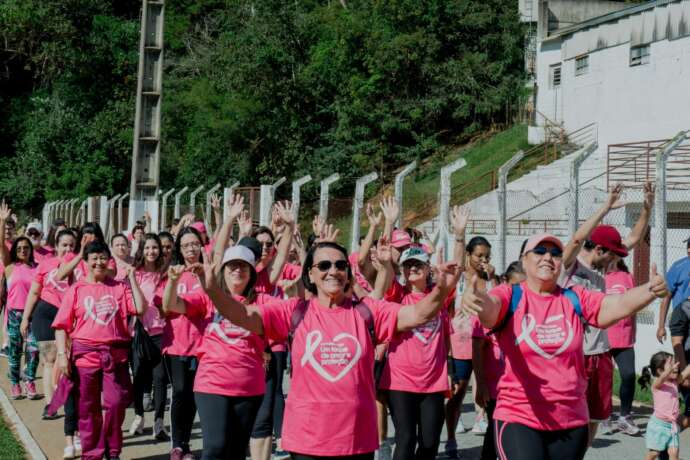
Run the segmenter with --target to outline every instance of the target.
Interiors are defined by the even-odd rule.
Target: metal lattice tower
[[[132,223],[146,211],[150,212],[155,228],[158,221],[158,200],[160,157],[160,131],[163,52],[164,8],[164,0],[142,0],[141,32],[135,120],[134,130],[129,212],[128,222]]]

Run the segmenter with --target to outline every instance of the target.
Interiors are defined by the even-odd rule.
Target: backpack
[[[304,299],[300,299],[297,304],[291,315],[290,328],[288,334],[288,350],[291,350],[292,342],[295,332],[302,321],[308,308],[309,302]],[[376,338],[374,318],[372,313],[368,306],[356,298],[353,307],[356,311],[364,320],[373,346],[376,347]]]
[[[492,328],[489,333],[494,334],[501,331],[506,325],[518,308],[523,294],[523,290],[519,284],[512,285],[512,290],[509,308],[504,317],[500,322],[500,323]],[[570,288],[563,288],[563,293],[570,302],[576,313],[584,323],[585,321],[582,311],[580,300],[577,294]]]

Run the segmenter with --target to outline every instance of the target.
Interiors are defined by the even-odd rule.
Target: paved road
[[[63,420],[43,421],[40,417],[45,401],[13,400],[13,405],[24,423],[49,460],[61,459],[63,450]],[[632,437],[618,433],[600,436],[586,456],[587,460],[624,460],[643,459],[645,451],[643,436]],[[168,459],[170,444],[153,441],[151,437],[152,420],[149,412],[147,422],[147,429],[144,435],[132,437],[125,433],[122,459],[137,459],[160,460]],[[478,460],[483,437],[469,433],[457,435],[460,452],[460,460]],[[201,456],[201,439],[200,426],[197,418],[192,437],[192,446],[199,459]],[[690,430],[686,430],[681,436],[681,457],[690,460]],[[7,363],[5,359],[0,359],[0,388],[9,396],[9,384],[6,377]],[[465,427],[471,427],[474,417],[472,404],[467,403],[464,407],[468,412],[462,416]],[[638,425],[644,427],[649,410],[644,408],[636,408]],[[128,409],[124,428],[128,429],[134,415],[132,409]],[[445,460],[444,443],[447,438],[444,430],[439,454],[439,458]],[[169,426],[168,412],[166,414],[166,422]],[[40,390],[41,384],[39,379],[37,386]],[[392,437],[392,423],[389,423],[391,430]]]

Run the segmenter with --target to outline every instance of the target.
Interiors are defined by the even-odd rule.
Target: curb
[[[47,460],[47,458],[19,416],[11,402],[5,393],[4,390],[0,389],[0,405],[7,418],[10,422],[15,433],[19,439],[26,451],[28,456],[34,460]]]

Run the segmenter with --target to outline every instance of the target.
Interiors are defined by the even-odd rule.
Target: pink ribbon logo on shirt
[[[535,318],[530,314],[525,314],[521,323],[522,333],[516,338],[516,346],[524,341],[534,352],[547,359],[552,359],[566,350],[572,342],[574,334],[572,325],[569,320],[565,320],[568,329],[567,334],[558,322],[564,318],[563,314],[547,317],[544,324],[537,325]],[[561,346],[552,354],[543,350],[541,346],[552,346],[562,342]],[[532,334],[536,329],[536,341],[533,339]]]
[[[59,268],[55,268],[49,272],[47,276],[46,284],[51,286],[60,292],[65,292],[68,286],[68,281],[62,281],[58,282],[55,278]]]
[[[223,341],[230,345],[236,344],[236,343],[250,335],[250,331],[235,325],[229,321],[223,320],[224,321],[211,323],[208,328],[209,333],[214,333]]]
[[[339,334],[334,337],[332,342],[322,342],[323,338],[322,334],[319,330],[315,330],[308,333],[306,337],[305,348],[304,354],[301,359],[301,364],[303,368],[308,362],[318,374],[325,379],[333,383],[338,381],[348,374],[359,360],[362,353],[361,346],[356,337],[344,332]],[[334,376],[328,372],[324,366],[334,367],[345,366]],[[355,345],[354,354],[348,345],[348,341]],[[318,350],[318,357],[313,356]]]
[[[420,341],[427,346],[431,340],[438,330],[441,322],[440,318],[438,316],[424,324],[413,329],[413,335]]]
[[[97,323],[104,326],[108,325],[111,322],[118,310],[116,301],[113,296],[108,294],[95,301],[92,296],[86,296],[84,299],[84,305],[86,312],[86,316],[92,319]]]

